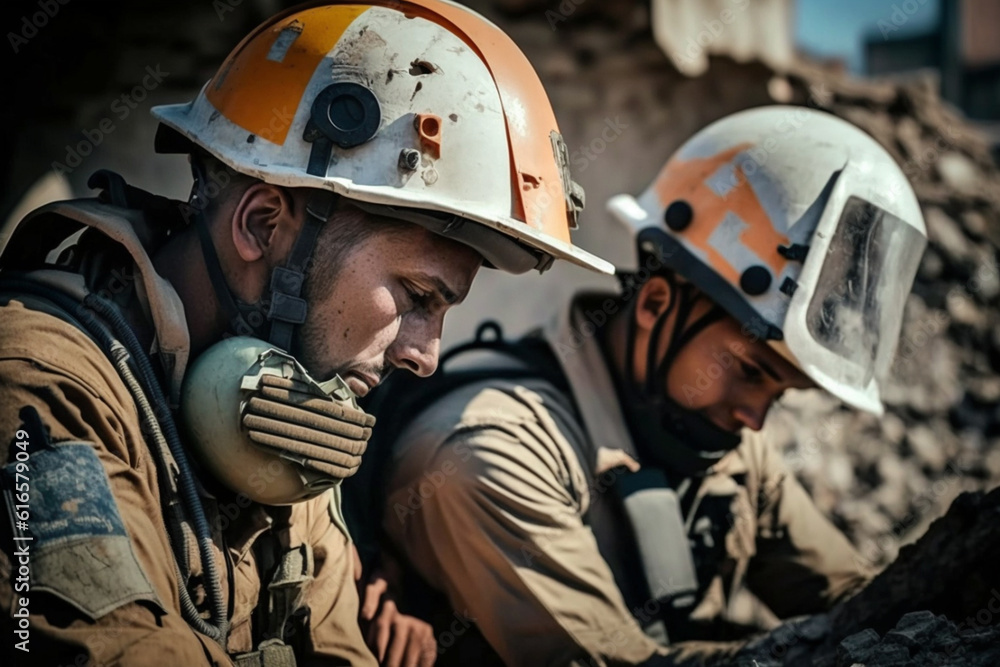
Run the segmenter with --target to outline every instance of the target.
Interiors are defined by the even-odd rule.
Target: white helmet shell
[[[164,124],[237,171],[276,185],[328,189],[361,204],[377,205],[477,248],[492,265],[513,272],[547,268],[557,258],[608,274],[612,265],[571,244],[570,234],[583,203],[583,191],[570,179],[567,153],[546,94],[529,62],[506,34],[473,11],[442,0],[416,0],[412,2],[327,3],[290,10],[266,22],[240,44],[192,103],[155,107],[152,113]],[[316,155],[317,141],[332,141],[329,153]]]
[[[802,107],[773,106],[746,110],[715,122],[686,142],[670,159],[650,187],[637,198],[620,194],[608,202],[609,211],[633,233],[641,252],[653,251],[741,322],[748,336],[763,337],[821,386],[854,407],[876,413],[883,411],[877,381],[888,369],[899,334],[904,304],[926,242],[926,229],[915,194],[901,169],[884,148],[860,129],[829,114]]]

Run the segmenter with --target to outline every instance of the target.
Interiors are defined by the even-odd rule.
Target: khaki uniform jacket
[[[30,492],[28,524],[43,528],[49,537],[42,541],[11,542],[9,525],[0,530],[0,615],[6,652],[25,665],[232,665],[227,653],[251,651],[251,614],[260,601],[268,600],[257,565],[256,542],[269,535],[280,511],[287,514],[286,530],[275,536],[288,546],[312,545],[316,575],[305,597],[310,610],[305,658],[298,665],[375,665],[358,628],[358,604],[350,542],[340,518],[339,497],[329,493],[288,508],[266,508],[240,498],[215,498],[203,491],[203,502],[213,534],[213,549],[232,626],[226,648],[191,628],[181,615],[178,574],[163,517],[157,463],[145,441],[134,400],[102,350],[83,331],[50,314],[27,308],[16,298],[0,305],[0,461],[13,467],[25,426],[23,408],[34,408],[55,448],[31,454],[26,474]],[[168,302],[183,316],[178,296],[168,283],[149,274],[151,265],[143,254],[131,269],[143,306]],[[84,208],[87,218],[127,236],[131,233],[113,208],[87,202],[74,210],[74,204],[59,204],[59,211],[76,218]],[[30,612],[28,654],[12,647],[24,622],[11,615],[26,606]],[[193,546],[192,600],[207,610],[196,550]],[[58,507],[45,495],[46,489],[59,497]],[[132,235],[132,257],[139,241]],[[187,329],[182,318],[174,331]]]
[[[587,306],[610,313],[615,304],[604,296],[593,302],[581,298],[545,333],[568,378],[576,403],[546,381],[488,381],[461,388],[431,406],[403,433],[394,454],[384,526],[392,540],[431,585],[444,592],[454,610],[471,618],[507,665],[563,665],[577,661],[600,665],[638,665],[658,652],[684,658],[710,648],[689,641],[666,650],[644,634],[637,620],[656,612],[656,603],[630,591],[636,572],[632,538],[622,533],[623,519],[612,510],[613,468],[636,455],[591,324],[584,324]],[[686,521],[691,541],[702,551],[701,596],[690,619],[706,623],[724,616],[734,591],[745,584],[780,617],[820,611],[864,585],[868,575],[849,542],[818,510],[773,449],[757,434],[747,433],[740,446],[717,464],[702,481]]]

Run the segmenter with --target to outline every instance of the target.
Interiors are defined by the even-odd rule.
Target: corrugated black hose
[[[151,437],[163,473],[170,488],[166,454],[170,453],[177,465],[181,499],[194,527],[206,581],[207,595],[211,610],[211,621],[205,621],[195,607],[185,583],[187,578],[178,565],[182,557],[186,563],[186,538],[179,525],[183,520],[181,505],[167,503],[173,515],[166,523],[175,553],[175,567],[180,578],[179,590],[183,616],[192,627],[225,646],[229,622],[223,598],[219,574],[213,554],[211,531],[198,495],[193,476],[174,421],[149,359],[128,323],[114,305],[92,294],[88,295],[82,303],[55,288],[24,278],[3,277],[3,285],[46,300],[76,318],[104,349],[135,400],[147,434]],[[92,314],[97,312],[110,323],[115,333],[121,340],[116,340],[109,329]],[[128,363],[129,358],[135,363],[139,378]],[[161,409],[155,411],[147,396]]]

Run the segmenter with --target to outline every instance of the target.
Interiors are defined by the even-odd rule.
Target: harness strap
[[[285,636],[294,634],[288,627],[298,611],[308,608],[306,600],[314,578],[315,565],[312,547],[307,544],[288,549],[289,533],[289,508],[278,508],[271,531],[263,536],[254,546],[258,568],[264,582],[268,572],[272,573],[266,586],[262,585],[260,598],[253,614],[253,640],[256,644],[256,650],[231,656],[238,667],[295,667],[295,645],[284,643]]]
[[[307,594],[314,579],[314,563],[312,547],[308,544],[303,544],[284,553],[268,586],[269,596],[269,605],[265,638],[282,640],[286,624],[296,611],[304,607]]]
[[[232,656],[235,667],[296,667],[296,660],[292,648],[277,639],[273,639],[261,643],[257,650]]]
[[[695,565],[677,492],[671,488],[663,471],[648,465],[635,473],[626,473],[616,478],[614,486],[632,530],[650,596],[662,605],[661,621],[646,628],[646,632],[662,643],[668,643],[667,626],[673,626],[688,615],[697,601],[698,583]]]
[[[270,287],[271,302],[267,317],[271,322],[269,342],[290,353],[295,327],[306,321],[307,303],[302,294],[309,265],[321,229],[332,214],[338,197],[332,192],[323,190],[311,193],[305,220],[284,267],[276,267],[272,272]]]

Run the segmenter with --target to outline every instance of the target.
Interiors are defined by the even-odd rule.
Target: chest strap
[[[232,656],[235,667],[296,667],[296,661],[292,647],[285,644],[279,639],[262,641],[257,650]]]
[[[264,636],[256,650],[232,656],[236,667],[295,667],[296,661],[293,647],[284,643],[284,638],[290,622],[299,610],[307,609],[306,600],[314,578],[314,561],[312,548],[308,543],[284,552],[267,587],[268,592]]]

